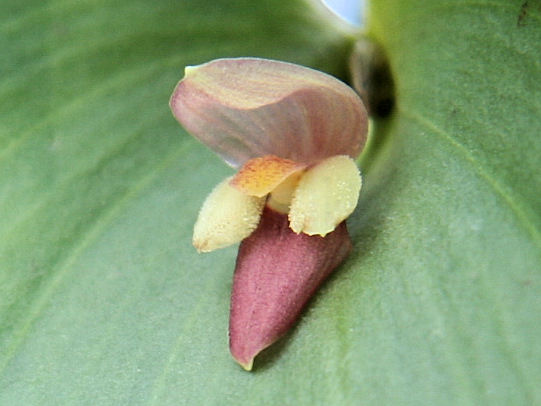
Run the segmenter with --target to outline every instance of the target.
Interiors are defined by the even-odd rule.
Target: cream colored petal
[[[193,244],[199,252],[207,252],[234,244],[249,236],[258,224],[266,197],[259,197],[249,196],[240,192],[229,184],[231,177],[218,184],[206,199],[200,211],[194,227]]]
[[[356,207],[362,182],[360,173],[355,163],[351,158],[342,155],[332,157],[307,170],[300,180],[294,194],[289,213],[290,228],[297,233],[304,233],[310,235],[319,235],[324,236],[334,230],[336,226],[348,217]]]
[[[331,76],[305,67],[283,62],[254,58],[236,58],[232,59],[218,59],[202,65],[186,68],[184,80],[180,81],[173,93],[170,103],[173,114],[187,131],[217,153],[230,165],[238,167],[250,159],[267,155],[273,155],[305,164],[312,164],[334,155],[346,155],[357,157],[366,141],[368,119],[365,108],[357,94],[348,86]]]

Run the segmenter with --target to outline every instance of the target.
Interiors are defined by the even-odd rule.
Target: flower
[[[352,89],[329,75],[290,63],[254,58],[217,59],[199,66],[186,68],[184,77],[175,88],[170,104],[174,115],[187,131],[214,151],[239,172],[218,185],[205,200],[194,227],[193,244],[201,252],[207,252],[242,241],[239,249],[233,283],[230,320],[230,348],[233,356],[245,369],[250,370],[255,356],[283,335],[296,321],[306,303],[324,280],[348,255],[351,245],[345,222],[356,206],[361,186],[361,176],[353,158],[357,157],[365,144],[368,124],[366,111],[360,99]]]

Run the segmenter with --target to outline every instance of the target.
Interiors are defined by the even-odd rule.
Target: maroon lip
[[[251,369],[255,356],[282,336],[295,324],[303,308],[321,284],[348,255],[352,246],[344,221],[335,230],[324,237],[295,233],[290,229],[287,216],[266,207],[256,230],[241,243],[238,254],[231,298],[230,325],[229,329],[231,354],[246,371]]]

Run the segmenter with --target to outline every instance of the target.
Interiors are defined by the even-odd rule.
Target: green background
[[[347,57],[356,34],[304,0],[48,1],[25,0],[0,4],[0,405],[355,405],[359,404],[418,405],[541,405],[541,181],[539,165],[541,154],[541,7],[540,1],[374,0],[368,10],[367,31],[386,52],[395,84],[396,108],[389,118],[373,123],[374,146],[360,159],[365,181],[358,208],[348,222],[356,250],[313,299],[301,320],[288,336],[257,358],[253,373],[244,372],[230,357],[227,345],[229,297],[236,247],[198,256],[191,244],[191,230],[200,205],[213,186],[232,171],[189,135],[173,120],[167,101],[184,68],[219,57],[256,56],[279,59],[311,66],[347,79]]]

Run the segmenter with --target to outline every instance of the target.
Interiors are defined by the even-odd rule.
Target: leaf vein
[[[13,333],[11,343],[7,347],[0,359],[0,375],[5,372],[11,360],[15,355],[18,349],[22,344],[29,333],[32,326],[37,320],[56,290],[59,288],[62,282],[73,270],[73,266],[76,260],[81,256],[85,249],[98,239],[100,235],[105,231],[106,226],[112,222],[118,212],[141,193],[165,168],[177,161],[178,157],[194,144],[185,142],[165,156],[159,165],[156,165],[155,169],[146,174],[120,197],[112,202],[110,206],[101,216],[97,217],[95,222],[89,228],[88,232],[84,233],[83,237],[78,241],[64,260],[57,267],[58,271],[54,273],[27,313],[27,317],[18,323],[18,328]]]
[[[448,133],[444,130],[440,128],[429,120],[424,118],[417,113],[400,107],[400,111],[406,116],[432,131],[446,141],[453,147],[469,162],[470,162],[480,176],[503,200],[514,214],[522,226],[531,236],[537,246],[541,249],[541,234],[528,218],[528,217],[521,205],[515,201],[508,191],[487,172],[484,168],[467,149],[467,148],[456,140]]]

